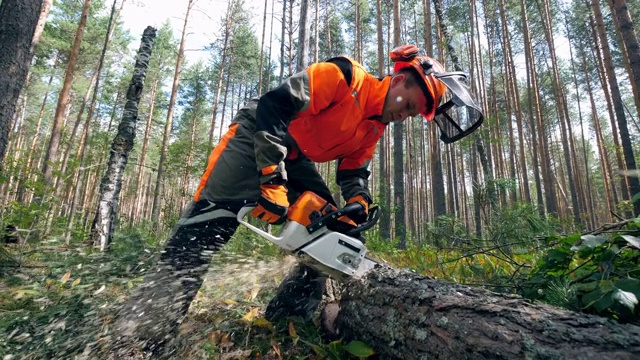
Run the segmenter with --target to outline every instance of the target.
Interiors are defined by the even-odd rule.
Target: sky
[[[132,36],[140,38],[145,28],[149,25],[159,28],[167,21],[171,24],[176,39],[180,39],[189,0],[126,0],[122,12],[121,17],[124,27],[130,30]],[[227,0],[195,0],[195,5],[190,14],[187,30],[185,58],[189,64],[200,59],[206,60],[210,55],[202,49],[216,39],[221,20],[224,16],[227,6]],[[262,14],[264,10],[264,0],[247,0],[247,7],[252,10],[253,27],[257,34],[261,34],[262,29],[257,24],[262,22]],[[133,41],[132,48],[135,52],[139,46],[139,42]],[[269,12],[271,7],[271,1],[268,1]]]

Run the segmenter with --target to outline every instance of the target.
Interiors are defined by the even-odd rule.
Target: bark
[[[431,175],[430,179],[431,183],[433,208],[433,216],[435,217],[447,214],[446,213],[446,201],[444,183],[444,177],[441,159],[441,146],[436,131],[430,131],[430,165]]]
[[[578,313],[547,305],[532,303],[516,295],[494,293],[487,290],[434,280],[410,272],[384,268],[375,270],[360,280],[352,280],[344,286],[334,329],[340,337],[360,340],[372,346],[381,359],[572,359],[630,359],[640,357],[640,327],[632,325],[623,325],[606,318]],[[336,312],[336,303],[324,307],[325,324],[331,323],[330,311]]]
[[[48,15],[53,4],[53,0],[45,0],[36,2],[42,2],[42,6],[40,12],[39,18],[32,38],[30,51],[33,56],[35,49],[39,41],[44,30],[44,28]]]
[[[598,157],[600,160],[604,190],[608,208],[608,213],[611,214],[615,213],[615,202],[615,184],[609,184],[610,179],[612,178],[611,163],[608,153],[605,147],[604,141],[601,130],[595,101],[589,77],[589,73],[586,67],[587,61],[583,50],[581,48],[580,50],[582,66],[582,70],[585,76],[585,82],[589,96],[592,114],[591,114],[598,152]]]
[[[511,96],[507,96],[505,107],[505,111],[507,119],[509,134],[509,178],[516,182],[518,177],[516,167],[516,160],[517,152],[515,142],[515,131],[512,118],[514,114],[512,109],[514,100]],[[507,40],[508,42],[506,24],[502,24],[501,29],[502,33],[503,47],[505,54],[506,61],[504,63],[505,68],[504,73],[505,75],[509,73],[508,64],[510,60],[509,53],[504,44]],[[507,94],[511,94],[511,81],[508,75],[504,79],[503,85]],[[515,186],[510,192],[510,198],[512,202],[518,201],[518,195]]]
[[[112,144],[110,155],[106,172],[100,184],[100,200],[92,228],[91,235],[93,243],[100,246],[101,251],[105,251],[109,244],[116,215],[123,174],[128,158],[129,153],[133,147],[138,116],[138,106],[141,96],[154,40],[156,35],[156,29],[149,26],[144,31],[133,74],[129,87],[122,120],[119,125],[117,134]]]
[[[620,138],[625,164],[627,170],[633,170],[637,169],[632,145],[619,87],[612,58],[608,44],[602,15],[599,2],[592,0],[592,8],[596,22],[596,26],[601,39],[602,50],[604,55],[604,60],[615,112],[615,116],[618,124]],[[636,177],[632,176],[627,178],[629,195],[631,197],[640,192],[640,180]],[[624,44],[631,47],[630,51],[637,55],[638,51],[637,37],[635,44],[631,41]],[[636,202],[634,206],[635,213],[640,213],[640,203]],[[630,32],[624,32],[631,37]],[[630,74],[633,78],[635,74]],[[635,63],[631,66],[637,66]],[[622,15],[622,10],[619,11]]]
[[[613,15],[613,19],[616,20],[615,25],[619,32],[621,43],[623,47],[622,55],[626,58],[630,74],[632,88],[634,95],[636,110],[640,115],[640,45],[626,0],[610,0],[608,3]]]
[[[609,154],[609,152],[613,152],[618,169],[624,169],[624,164],[622,159],[621,148],[612,103],[611,96],[607,82],[607,76],[604,69],[604,64],[603,60],[604,56],[601,50],[602,46],[599,45],[600,40],[597,34],[595,21],[592,14],[590,16],[590,20],[591,35],[595,46],[591,49],[591,59],[596,59],[595,63],[597,67],[596,73],[602,91],[604,95],[604,100],[606,103],[606,109],[610,126],[611,134],[614,145],[612,149],[605,148],[604,154]],[[615,176],[609,175],[612,180],[611,193],[613,197],[613,201],[616,205],[623,198],[629,194],[625,192],[627,188],[625,178],[619,176],[617,181],[618,187],[615,184]],[[610,170],[614,168],[614,162],[610,161],[608,165]],[[586,55],[583,52],[583,62]],[[609,171],[609,174],[614,174],[614,171]]]
[[[300,15],[298,27],[299,32],[298,35],[297,58],[296,67],[296,72],[303,71],[307,66],[309,62],[309,32],[308,30],[309,26],[308,22],[309,17],[308,6],[308,0],[300,0]],[[265,6],[266,9],[266,3]]]
[[[533,167],[536,190],[536,196],[538,208],[541,216],[544,216],[545,203],[543,197],[544,194],[542,186],[543,180],[541,176],[541,170],[540,161],[544,162],[539,156],[540,149],[538,145],[539,144],[536,128],[536,123],[533,109],[533,105],[529,105],[527,111],[529,117],[528,121],[530,129],[531,142],[533,153]],[[527,80],[526,94],[529,104],[533,104],[532,83],[535,76],[535,72],[530,70],[530,39],[524,2],[521,1],[521,15],[522,23],[524,26],[523,30],[526,62],[527,64],[527,72],[526,76]],[[521,146],[525,146],[523,142]]]
[[[379,230],[381,238],[386,239],[390,239],[390,229],[391,225],[389,197],[389,190],[387,172],[387,149],[385,142],[386,138],[386,134],[379,139],[379,166],[380,172],[378,188],[379,192],[377,201],[383,204],[383,210],[379,224]],[[377,47],[378,73],[381,77],[385,72],[385,67],[384,40],[382,24],[382,0],[376,0],[376,19]]]
[[[32,43],[42,8],[43,0],[4,0],[0,5],[0,46],[1,50],[0,55],[0,89],[0,171],[2,171],[2,164],[8,142],[9,126],[14,116],[20,93],[24,84],[33,55],[32,48]]]
[[[403,147],[404,129],[403,123],[393,123],[393,142],[394,146],[393,151],[393,174],[394,183],[393,193],[394,215],[395,237],[398,241],[398,249],[406,249],[406,223],[404,211],[405,198],[404,189],[404,165],[403,161],[404,151]],[[393,0],[393,7],[394,29],[394,46],[400,45],[400,23],[399,10],[400,6],[398,0]]]
[[[82,12],[71,50],[69,55],[62,88],[60,92],[53,122],[51,135],[48,146],[44,162],[43,174],[45,184],[51,184],[53,173],[53,164],[57,159],[57,154],[59,146],[64,119],[66,118],[65,111],[71,102],[71,88],[74,78],[76,62],[78,58],[86,24],[91,4],[91,0],[85,0],[83,7]]]

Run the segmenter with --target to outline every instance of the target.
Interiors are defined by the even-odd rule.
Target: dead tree
[[[332,330],[342,337],[364,341],[372,346],[381,359],[632,359],[640,358],[640,327],[621,324],[606,318],[574,312],[543,304],[535,304],[515,295],[500,294],[483,289],[438,281],[405,271],[383,269],[374,271],[362,280],[353,280],[345,285],[340,302],[327,305],[324,309],[326,324],[334,323]],[[337,318],[331,316],[337,312]]]

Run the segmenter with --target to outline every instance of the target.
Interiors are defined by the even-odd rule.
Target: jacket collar
[[[390,85],[391,76],[385,76],[384,78],[380,79],[373,78],[371,79],[367,94],[363,94],[366,100],[363,112],[364,117],[368,119],[382,120],[382,113],[386,96]]]

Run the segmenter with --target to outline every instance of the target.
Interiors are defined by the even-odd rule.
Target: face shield
[[[444,67],[434,59],[427,56],[419,56],[420,51],[415,45],[403,45],[392,49],[391,54],[391,59],[394,63],[394,71],[397,72],[405,68],[413,68],[424,81],[419,84],[427,99],[432,98],[436,104],[443,104],[434,109],[430,107],[420,114],[428,121],[435,121],[441,131],[440,138],[444,143],[452,143],[467,136],[477,129],[483,123],[483,115],[480,108],[473,98],[469,89],[468,78],[464,72],[445,72]]]
[[[449,144],[468,136],[482,124],[484,118],[482,112],[473,98],[469,89],[467,75],[462,72],[432,73],[432,75],[446,86],[449,91],[445,92],[441,102],[441,105],[437,107],[433,121],[437,124],[440,130],[440,139],[445,143]]]

